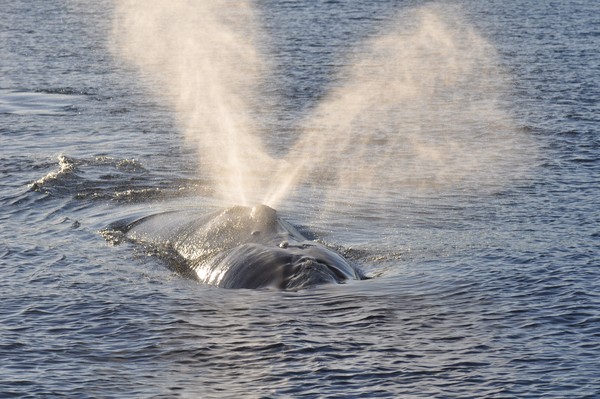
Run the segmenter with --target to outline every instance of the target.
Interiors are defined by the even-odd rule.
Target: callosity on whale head
[[[276,245],[269,245],[250,243],[239,246],[226,254],[222,259],[217,259],[216,270],[228,270],[216,284],[226,288],[256,288],[273,287],[283,289],[296,289],[328,283],[341,283],[347,280],[363,278],[359,270],[353,267],[341,256],[324,246],[313,242],[305,241],[293,244],[287,243],[283,248]]]
[[[205,283],[225,288],[260,288],[299,289],[329,283],[342,283],[347,280],[357,280],[365,278],[362,272],[337,253],[323,245],[307,239],[292,226],[278,216],[275,210],[265,205],[253,207],[234,206],[208,215],[199,215],[193,211],[168,212],[145,217],[126,224],[120,228],[130,240],[155,246],[164,252],[176,255],[168,257],[172,267]]]

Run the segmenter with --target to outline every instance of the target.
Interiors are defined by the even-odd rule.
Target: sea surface
[[[192,207],[209,212],[223,205],[215,197],[212,182],[199,171],[196,147],[185,139],[175,111],[137,71],[111,51],[112,2],[14,0],[0,5],[0,398],[114,397],[249,398],[598,398],[600,392],[600,1],[453,1],[448,7],[493,48],[506,86],[496,104],[510,118],[519,137],[512,148],[519,157],[519,173],[489,160],[500,180],[493,184],[483,172],[453,184],[421,184],[418,173],[413,181],[368,187],[370,195],[354,198],[352,189],[344,193],[348,203],[319,210],[319,185],[297,191],[277,207],[282,217],[359,265],[372,279],[293,292],[273,290],[228,290],[202,285],[172,273],[159,258],[130,243],[116,245],[101,232],[121,218]],[[264,105],[257,117],[272,145],[300,132],[294,129],[331,90],[344,83],[337,74],[354,56],[369,55],[367,42],[394,24],[410,23],[409,13],[430,1],[266,1],[254,4],[265,40],[261,51],[270,55],[273,69],[258,100]],[[421,110],[439,127],[447,121],[433,109]],[[484,131],[493,138],[494,124],[487,124]],[[421,65],[423,73],[434,65]]]

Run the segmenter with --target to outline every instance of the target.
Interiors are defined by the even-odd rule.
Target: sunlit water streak
[[[113,9],[98,2],[61,3],[16,1],[0,9],[0,103],[13,106],[0,112],[1,153],[0,238],[0,397],[422,397],[594,397],[599,392],[597,360],[600,338],[598,276],[600,210],[598,186],[598,27],[593,18],[600,12],[595,2],[462,2],[461,16],[494,50],[508,88],[499,101],[525,141],[521,150],[534,149],[527,173],[481,187],[476,180],[463,181],[451,188],[405,180],[403,185],[379,184],[377,196],[360,187],[345,187],[335,199],[336,208],[323,212],[325,194],[316,183],[297,186],[279,208],[283,217],[363,266],[374,279],[298,292],[223,290],[202,286],[170,273],[159,259],[129,245],[110,246],[98,232],[120,218],[189,207],[210,211],[220,205],[211,177],[198,172],[197,147],[186,139],[171,104],[156,96],[133,68],[112,57],[108,42]],[[269,55],[271,80],[259,84],[258,128],[282,135],[261,134],[271,152],[280,157],[306,133],[301,128],[332,90],[346,86],[339,72],[366,53],[359,47],[381,33],[381,28],[421,2],[269,2],[257,6],[255,18],[265,29],[257,50]],[[42,107],[31,112],[12,112],[27,107],[33,101]],[[28,102],[15,99],[13,93],[26,93]],[[351,195],[361,190],[358,204]]]

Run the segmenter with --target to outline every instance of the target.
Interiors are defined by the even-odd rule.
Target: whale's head
[[[170,268],[183,275],[211,285],[227,288],[259,288],[300,289],[328,283],[341,283],[347,280],[356,280],[365,278],[359,269],[351,265],[340,255],[323,245],[308,240],[290,224],[278,217],[276,210],[264,205],[258,205],[254,207],[235,206],[206,215],[199,216],[193,211],[176,211],[147,216],[134,220],[126,219],[115,228],[124,233],[126,239],[147,245],[163,255]]]
[[[312,242],[302,242],[302,243],[273,246],[257,244],[244,244],[234,249],[218,262],[227,265],[227,271],[221,275],[218,285],[225,288],[271,288],[295,290],[331,283],[342,283],[348,280],[355,280],[364,278],[357,269],[351,266],[342,256],[322,245]],[[222,269],[221,265],[216,269]]]

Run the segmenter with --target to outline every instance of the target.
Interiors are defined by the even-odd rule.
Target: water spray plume
[[[113,35],[116,52],[137,67],[144,76],[156,79],[154,88],[171,101],[187,138],[198,145],[200,172],[204,177],[210,177],[217,193],[224,202],[245,204],[252,201],[252,192],[262,192],[267,181],[265,174],[273,162],[263,149],[261,143],[252,130],[252,110],[249,104],[254,88],[265,73],[265,65],[254,44],[259,34],[252,9],[248,2],[210,1],[180,1],[150,0],[142,3],[137,1],[118,1],[115,13]]]
[[[509,115],[504,112],[500,104],[508,86],[506,75],[499,66],[494,48],[458,17],[457,9],[426,7],[402,15],[380,35],[365,42],[346,68],[340,71],[341,83],[324,98],[305,122],[305,131],[288,160],[291,168],[282,172],[279,181],[289,180],[282,188],[305,182],[327,181],[331,188],[326,194],[331,201],[351,195],[354,202],[360,202],[362,197],[384,195],[382,191],[395,192],[428,188],[442,189],[465,183],[481,186],[492,183],[497,185],[516,173],[525,156],[519,149],[527,148]],[[273,199],[285,195],[284,189],[273,193]]]
[[[166,88],[187,138],[198,144],[201,174],[211,176],[217,194],[227,203],[250,204],[261,202],[274,206],[289,197],[294,188],[319,186],[330,205],[351,191],[356,203],[385,189],[394,195],[406,189],[443,188],[466,182],[472,187],[489,183],[499,184],[517,171],[525,156],[518,151],[528,147],[501,105],[507,86],[506,75],[499,66],[494,48],[459,17],[459,10],[449,7],[429,6],[401,14],[379,35],[365,41],[339,72],[338,82],[305,119],[300,129],[302,133],[285,157],[276,160],[269,154],[262,139],[253,128],[257,123],[252,102],[256,100],[255,87],[270,72],[256,46],[261,34],[249,2],[209,2],[152,0],[139,7],[135,1],[117,1],[114,37],[118,53],[137,66],[144,74],[158,80],[158,87]]]

